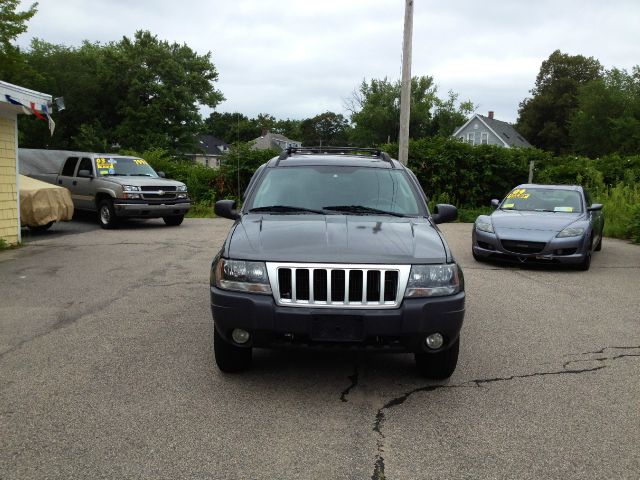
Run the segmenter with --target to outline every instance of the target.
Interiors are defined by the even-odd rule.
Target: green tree
[[[519,113],[516,129],[534,146],[557,153],[564,153],[570,151],[571,145],[569,137],[569,121],[577,108],[579,87],[602,77],[603,68],[599,61],[591,57],[563,54],[560,50],[556,50],[542,64],[536,79],[535,86],[530,92],[532,96],[523,100],[520,104]]]
[[[578,94],[577,110],[570,121],[569,132],[575,152],[594,158],[612,153],[633,154],[640,151],[640,66],[635,66],[630,74],[624,70],[613,69],[607,72],[603,78],[594,80],[581,87]]]
[[[117,109],[121,119],[115,130],[117,142],[123,146],[140,149],[163,147],[173,151],[188,151],[195,149],[195,136],[201,128],[201,119],[198,109],[199,104],[214,108],[224,98],[221,93],[213,88],[213,82],[217,80],[218,74],[210,59],[210,54],[198,55],[186,45],[172,44],[161,40],[147,31],[137,31],[132,41],[125,37],[113,47],[113,56],[109,56],[110,71],[112,84],[124,84],[123,94],[117,96]]]
[[[359,88],[346,103],[346,107],[351,113],[351,120],[354,125],[352,133],[352,141],[359,145],[373,145],[397,141],[399,129],[400,95],[401,81],[391,82],[386,77],[381,80],[374,79],[369,82],[363,81]],[[432,130],[432,110],[437,102],[436,89],[431,76],[412,77],[411,86],[411,95],[409,133],[411,138],[420,138],[428,136]]]
[[[301,140],[305,146],[325,145],[326,146],[343,146],[348,144],[349,132],[350,128],[348,120],[341,114],[337,114],[333,112],[326,112],[305,120],[301,124]]]
[[[227,112],[222,113],[213,111],[204,122],[203,133],[210,134],[230,144],[234,142],[247,142],[253,140],[259,136],[261,132],[260,128],[255,119],[250,119],[246,116],[238,112],[231,113]]]
[[[437,135],[445,137],[449,137],[457,127],[462,126],[467,120],[467,116],[475,111],[477,107],[469,100],[462,102],[456,106],[458,102],[458,95],[452,91],[449,91],[447,99],[443,100],[436,97],[436,107],[432,122],[431,131],[432,135]]]
[[[104,44],[86,42],[78,48],[50,44],[39,40],[33,40],[30,51],[26,52],[26,63],[39,74],[24,79],[23,85],[58,96],[64,96],[67,109],[59,114],[55,137],[49,140],[41,129],[29,128],[34,122],[30,119],[23,121],[25,146],[40,147],[79,148],[82,138],[93,138],[114,148],[118,146],[139,150],[165,148],[172,152],[181,151],[190,152],[195,148],[195,137],[201,130],[202,121],[198,109],[200,105],[215,107],[224,96],[212,86],[218,76],[209,54],[199,56],[187,46],[160,40],[149,32],[138,31],[132,40],[124,36],[121,41]],[[92,128],[84,127],[84,133],[80,135],[83,124]]]
[[[12,82],[16,82],[20,71],[24,68],[23,59],[18,48],[12,44],[19,35],[27,30],[26,22],[34,16],[37,11],[37,3],[33,3],[27,10],[19,12],[16,11],[21,1],[17,0],[0,0],[0,79]]]

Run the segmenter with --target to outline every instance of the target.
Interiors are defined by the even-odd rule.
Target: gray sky
[[[400,79],[404,0],[225,0],[40,0],[37,14],[29,23],[29,30],[18,39],[24,49],[34,36],[57,44],[78,45],[84,40],[106,42],[133,35],[137,29],[149,30],[163,40],[185,43],[201,55],[209,51],[220,76],[216,86],[226,98],[217,111],[239,111],[249,116],[267,112],[280,119],[309,117],[328,110],[346,114],[343,102],[364,79],[388,77],[393,80]],[[450,89],[459,94],[459,100],[473,100],[481,114],[493,109],[498,120],[516,121],[518,105],[532,87],[541,64],[556,48],[568,53],[595,57],[606,67],[630,68],[640,62],[640,1],[636,0],[513,0],[440,2],[433,0],[415,0],[412,75],[433,75],[442,98]]]

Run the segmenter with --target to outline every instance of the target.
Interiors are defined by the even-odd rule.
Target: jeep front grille
[[[268,262],[267,268],[272,289],[277,304],[284,306],[344,308],[397,308],[401,303],[407,283],[410,270],[410,265],[382,265],[310,264],[274,263]]]

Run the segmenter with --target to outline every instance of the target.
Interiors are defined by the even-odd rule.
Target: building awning
[[[46,121],[52,135],[55,125],[50,115],[52,110],[52,96],[2,81],[0,81],[0,107],[4,110],[11,110],[18,114],[32,114],[44,121]]]

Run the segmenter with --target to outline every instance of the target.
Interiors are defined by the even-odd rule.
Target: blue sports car
[[[592,252],[601,250],[604,224],[604,217],[602,213],[602,204],[592,203],[590,195],[580,186],[523,184],[516,187],[501,201],[492,199],[492,205],[497,209],[490,215],[480,215],[476,220],[473,228],[472,239],[473,256],[478,261],[493,259],[512,261],[523,263],[551,263],[572,264],[582,270],[589,270]]]

